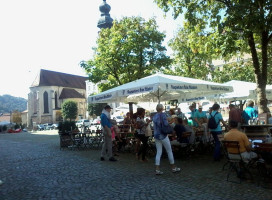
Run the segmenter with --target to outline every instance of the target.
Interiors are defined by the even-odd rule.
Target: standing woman
[[[171,167],[173,173],[181,171],[180,170],[180,168],[176,167],[174,163],[174,159],[172,150],[171,146],[170,141],[167,135],[163,135],[161,131],[161,126],[163,122],[164,125],[168,125],[167,117],[165,113],[162,112],[164,108],[165,107],[161,104],[158,104],[156,108],[157,112],[155,116],[153,117],[154,129],[154,133],[156,148],[157,152],[155,160],[156,171],[155,169],[156,175],[160,175],[164,173],[161,171],[160,170],[160,161],[162,153],[162,145],[165,148],[168,155],[168,157]]]
[[[216,103],[212,106],[212,111],[208,117],[208,119],[209,121],[211,117],[214,117],[215,121],[217,125],[218,126],[214,129],[210,129],[210,133],[212,134],[215,144],[214,155],[213,154],[214,161],[220,161],[221,152],[220,151],[220,142],[218,136],[218,135],[222,134],[222,129],[220,123],[221,122],[226,127],[227,127],[226,123],[223,120],[223,118],[220,112],[218,112],[220,108],[220,105]]]
[[[141,154],[142,155],[142,159],[141,160],[145,162],[145,161],[149,161],[146,158],[147,145],[148,137],[147,138],[145,134],[146,130],[146,127],[149,125],[150,121],[149,119],[147,122],[144,119],[145,113],[145,109],[141,108],[140,107],[137,111],[137,117],[136,121],[137,135],[138,139],[142,142],[142,145],[139,150],[137,154],[138,159],[140,159]]]

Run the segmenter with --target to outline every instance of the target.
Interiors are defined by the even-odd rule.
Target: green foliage
[[[176,36],[169,42],[169,46],[173,49],[174,55],[174,70],[168,70],[170,74],[183,76],[188,77],[204,79],[207,79],[207,74],[212,71],[207,63],[211,62],[212,58],[211,49],[204,45],[204,44],[200,44],[196,45],[195,41],[191,42],[190,38],[194,38],[195,36],[191,34],[188,30],[180,29]],[[201,42],[205,41],[205,37],[202,36]],[[201,50],[201,45],[204,47]]]
[[[20,112],[25,111],[27,108],[27,100],[23,98],[18,97],[14,97],[10,95],[2,95],[4,96],[0,96],[0,113],[9,113],[11,111],[18,110]]]
[[[77,116],[78,109],[77,104],[75,101],[71,100],[67,100],[62,104],[61,113],[62,111],[62,115],[65,120],[70,119],[70,121],[75,120]]]
[[[186,0],[155,0],[158,6],[166,12],[172,10],[175,18],[182,14],[184,15],[184,28],[188,34],[188,42],[193,53],[197,52],[202,53],[206,46],[213,50],[208,53],[209,57],[216,57],[227,61],[238,54],[250,53],[252,57],[252,66],[254,73],[255,80],[257,84],[257,100],[259,107],[259,113],[268,112],[265,90],[267,82],[267,75],[270,67],[268,51],[271,44],[272,32],[272,0],[257,0],[253,1],[243,0],[196,0],[192,1]]]
[[[97,104],[88,104],[88,109],[90,117],[91,116],[95,115],[98,116],[100,115],[103,109],[107,104],[101,103]]]
[[[253,69],[252,64],[251,62],[241,63],[243,62],[239,63],[224,64],[221,69],[221,67],[216,68],[212,73],[213,79],[213,81],[222,83],[227,82],[231,80],[237,80],[251,82],[255,82],[254,72]]]
[[[97,47],[95,50],[95,54],[93,59],[88,61],[88,65],[84,64],[81,65],[89,75],[90,80],[96,84],[102,80],[108,80],[99,85],[99,88],[103,91],[128,82],[142,78],[155,73],[157,71],[167,69],[171,63],[171,59],[166,54],[166,48],[161,45],[166,35],[157,30],[158,27],[154,18],[150,19],[147,21],[140,17],[125,17],[119,21],[114,21],[113,27],[109,29],[101,29],[97,42]]]

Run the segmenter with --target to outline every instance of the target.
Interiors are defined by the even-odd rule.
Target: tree
[[[227,59],[238,53],[251,53],[255,79],[257,86],[257,101],[260,113],[268,112],[266,96],[265,90],[267,82],[267,77],[268,67],[271,67],[268,61],[268,49],[272,36],[272,0],[205,0],[197,0],[193,1],[183,0],[155,0],[159,7],[166,11],[173,10],[175,18],[184,13],[185,24],[184,28],[199,35],[206,35],[217,53],[217,55]],[[200,38],[194,38],[197,42]]]
[[[198,48],[195,48],[194,43],[191,43],[190,37],[194,37],[191,33],[186,30],[182,28],[178,32],[176,36],[171,40],[170,39],[169,46],[173,49],[174,55],[174,70],[169,70],[169,74],[185,76],[186,77],[198,78],[203,79],[207,79],[207,74],[212,70],[209,64],[207,63],[211,63],[212,57],[209,49],[206,49],[206,51],[203,51]],[[205,40],[201,40],[202,42]]]
[[[17,124],[21,124],[22,123],[22,119],[21,114],[20,112],[16,110],[17,111],[13,111],[11,116],[12,120],[11,121]]]
[[[103,109],[107,104],[101,103],[94,104],[90,103],[92,104],[88,104],[88,109],[90,117],[91,116],[95,115],[98,116],[100,115]]]
[[[62,115],[64,119],[65,120],[69,119],[71,121],[76,119],[78,110],[77,103],[75,101],[71,100],[67,100],[62,104],[61,109]]]
[[[213,81],[223,83],[232,80],[237,80],[250,82],[254,82],[255,80],[253,68],[251,62],[245,62],[237,63],[236,62],[232,63],[223,65],[222,70],[221,67],[214,68],[216,69],[212,72],[214,79],[213,77]]]
[[[166,55],[166,48],[161,45],[166,35],[157,30],[158,27],[154,18],[150,19],[147,21],[140,17],[125,17],[119,21],[115,20],[111,29],[101,29],[97,42],[97,47],[95,50],[94,58],[88,61],[89,64],[81,63],[81,65],[89,75],[90,80],[95,83],[106,80],[98,86],[103,91],[144,77],[153,74],[158,71],[168,68],[172,60]]]

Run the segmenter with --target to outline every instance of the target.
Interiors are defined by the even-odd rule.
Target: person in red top
[[[240,131],[240,127],[242,122],[242,114],[241,110],[234,105],[232,104],[230,104],[229,107],[230,111],[229,112],[229,122],[232,121],[236,121],[238,124],[238,128]]]

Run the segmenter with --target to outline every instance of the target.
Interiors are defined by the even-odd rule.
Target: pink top
[[[115,131],[114,127],[111,127],[112,137],[112,139],[115,139]]]

